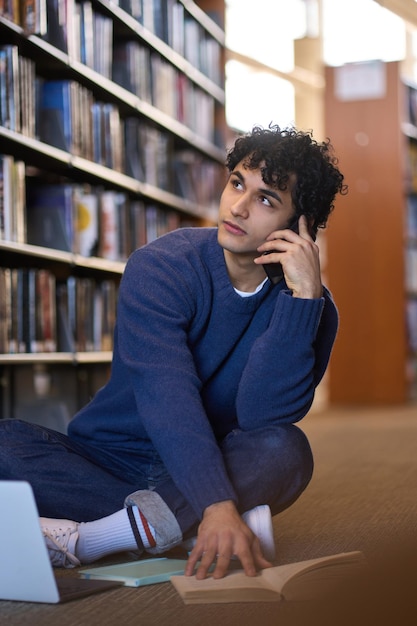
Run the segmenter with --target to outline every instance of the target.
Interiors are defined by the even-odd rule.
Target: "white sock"
[[[80,523],[78,527],[79,538],[78,538],[75,551],[77,556],[82,563],[89,563],[111,554],[124,551],[135,550],[139,548],[131,522],[129,518],[128,509],[125,508],[104,518],[90,522]],[[144,548],[149,548],[151,545],[147,537],[144,527],[143,520],[148,527],[152,537],[155,533],[153,527],[147,523],[141,515],[137,507],[131,507]],[[142,534],[145,540],[147,541],[142,540]]]

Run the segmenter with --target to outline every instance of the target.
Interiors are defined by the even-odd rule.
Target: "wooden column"
[[[327,273],[330,287],[340,311],[341,325],[330,367],[329,388],[330,403],[358,404],[401,403],[407,400],[406,367],[405,291],[404,267],[405,145],[401,130],[402,109],[404,96],[397,62],[384,65],[386,85],[383,97],[345,101],[335,96],[335,74],[339,68],[327,68],[326,73],[326,96],[325,100],[326,130],[339,156],[340,167],[349,186],[349,194],[337,200],[336,209],[330,220],[326,238],[328,254]]]

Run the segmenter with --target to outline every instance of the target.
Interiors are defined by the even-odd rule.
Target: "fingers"
[[[215,571],[214,569],[213,576],[217,569],[217,573],[215,577],[221,577],[219,573],[223,572],[223,577],[226,572],[230,561],[230,557],[227,559],[223,557],[220,560],[224,562],[217,568],[217,555],[215,550],[206,550],[203,554],[200,562],[197,569],[196,574],[196,579],[204,579],[207,575],[213,564],[216,564]]]
[[[202,552],[196,546],[190,554],[185,570],[185,575],[192,575],[196,569],[196,578],[200,580],[206,578],[207,574],[211,571],[214,578],[222,578],[228,570],[232,554],[229,549],[225,549],[224,552],[220,553],[213,549],[209,549]]]
[[[255,535],[255,539],[252,545],[252,553],[254,562],[257,570],[265,569],[273,566],[273,564],[265,558],[263,554],[261,549],[261,545],[259,540]]]
[[[205,511],[199,527],[196,543],[188,558],[185,570],[185,575],[190,576],[195,573],[197,579],[204,579],[210,571],[214,578],[221,578],[227,573],[232,557],[239,560],[247,576],[255,576],[258,569],[271,566],[269,562],[263,557],[258,539],[242,519],[233,502],[229,501],[224,501],[208,506]]]
[[[298,222],[299,235],[304,238],[307,239],[314,241],[314,240],[311,235],[311,233],[309,227],[308,221],[305,215],[301,215]]]
[[[258,570],[268,568],[273,565],[263,556],[258,538],[254,535],[252,542],[236,549],[233,554],[229,547],[224,548],[224,550],[218,552],[214,549],[202,550],[196,545],[189,557],[185,570],[185,575],[193,575],[194,571],[197,579],[204,579],[210,572],[214,578],[221,578],[225,576],[230,566],[231,560],[237,558],[246,575],[251,576],[255,576]]]
[[[227,553],[223,554],[218,554],[216,557],[216,564],[213,573],[213,578],[220,578],[224,577],[228,570],[230,562],[231,555]],[[197,578],[201,577],[200,576],[200,571],[197,571]]]
[[[201,559],[194,560],[190,555],[185,571],[185,575],[192,575],[197,566],[195,574],[197,579],[204,579],[211,572],[213,578],[217,579],[225,576],[229,568],[232,556],[230,553],[218,554],[214,554],[210,551],[207,551],[202,554]],[[255,576],[257,571],[252,555],[242,555],[239,559],[246,575],[251,576]],[[259,562],[259,569],[272,565],[262,557],[256,560]]]
[[[205,557],[205,553],[198,550],[196,545],[191,552],[187,561],[186,567],[184,572],[186,576],[190,576],[194,574],[196,566],[200,559]]]

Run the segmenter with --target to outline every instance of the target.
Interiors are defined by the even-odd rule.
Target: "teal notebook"
[[[161,558],[152,558],[137,561],[80,570],[79,575],[84,578],[91,579],[121,581],[126,586],[136,587],[169,581],[171,576],[184,574],[186,560],[181,559]]]

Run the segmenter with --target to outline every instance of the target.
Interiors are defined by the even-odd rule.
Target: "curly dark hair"
[[[312,138],[312,133],[299,131],[294,128],[281,129],[278,125],[270,125],[268,130],[256,125],[249,133],[238,138],[226,157],[226,165],[230,173],[241,162],[250,169],[260,168],[263,180],[268,186],[283,190],[288,187],[290,176],[295,174],[295,183],[292,187],[292,198],[297,216],[305,215],[314,234],[321,228],[325,227],[329,216],[334,207],[334,200],[337,193],[343,194],[347,193],[347,187],[344,183],[344,177],[337,167],[338,160],[333,153],[333,148],[329,140],[319,143]]]

